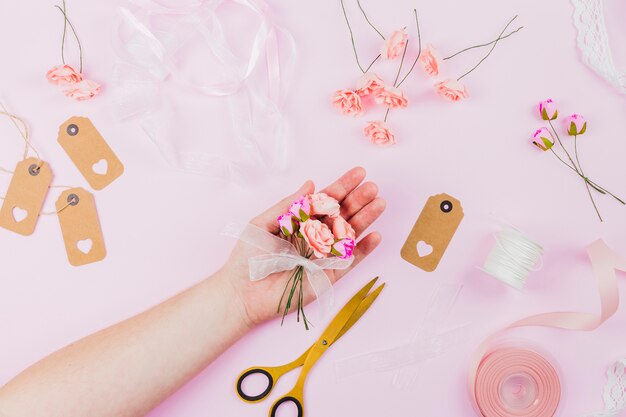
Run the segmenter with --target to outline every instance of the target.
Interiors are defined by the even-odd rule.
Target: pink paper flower
[[[336,242],[332,245],[331,252],[334,255],[342,259],[346,259],[350,258],[353,254],[355,246],[355,241],[352,239],[346,238],[348,239],[342,239]]]
[[[343,239],[348,238],[353,240],[356,238],[354,229],[352,227],[345,219],[341,217],[337,217],[334,221],[332,227],[332,231],[336,239]]]
[[[580,135],[585,133],[587,125],[586,121],[582,115],[578,114],[573,114],[567,118],[566,121],[568,128],[568,135]]]
[[[311,194],[307,196],[310,204],[311,210],[311,215],[327,215],[331,217],[336,217],[339,215],[340,207],[339,203],[336,199],[331,197],[324,193],[317,193],[315,194]]]
[[[541,116],[543,120],[555,120],[558,116],[558,110],[556,106],[552,99],[546,99],[548,100],[541,101],[538,106],[539,111]]]
[[[361,114],[363,110],[360,97],[355,91],[344,89],[346,90],[339,90],[334,93],[333,100],[333,106],[343,114],[351,116],[356,116]]]
[[[310,218],[311,210],[310,203],[308,198],[304,196],[293,202],[289,208],[288,212],[292,214],[297,220],[301,221],[305,221]]]
[[[535,132],[533,136],[532,143],[539,148],[544,151],[551,149],[554,144],[554,139],[550,131],[546,127],[542,127]]]
[[[446,80],[435,84],[436,92],[442,97],[447,100],[454,102],[467,98],[469,95],[465,86],[459,82],[455,80],[451,79]]]
[[[433,77],[438,76],[441,63],[441,58],[439,54],[435,48],[429,43],[422,52],[420,56],[419,61],[424,71],[428,76]]]
[[[65,96],[79,100],[84,100],[92,98],[98,94],[99,94],[101,88],[100,85],[93,81],[89,80],[83,80],[64,90]]]
[[[301,224],[300,231],[304,239],[313,251],[315,256],[319,258],[323,257],[331,251],[331,248],[334,242],[334,237],[329,228],[324,224],[318,220],[309,219]]]
[[[295,229],[294,224],[295,223],[293,214],[289,213],[285,213],[277,218],[277,222],[280,230],[284,235],[288,237],[293,234]]]
[[[374,144],[383,146],[384,145],[392,145],[396,143],[395,137],[386,124],[382,121],[369,121],[364,129],[364,133],[370,140]]]
[[[82,75],[71,66],[69,65],[60,65],[52,68],[46,73],[46,77],[49,82],[53,84],[60,85],[73,85],[83,80]]]
[[[402,55],[408,39],[406,28],[401,29],[393,32],[386,40],[381,51],[382,56],[386,57],[388,59],[393,59],[398,57]]]
[[[375,94],[374,98],[376,103],[384,105],[392,109],[397,108],[403,108],[408,106],[408,102],[402,91],[400,89],[390,86],[384,86],[383,88],[378,90]]]
[[[359,96],[363,97],[376,92],[381,89],[384,85],[383,80],[373,73],[368,72],[362,75],[357,82],[357,87],[356,92]]]

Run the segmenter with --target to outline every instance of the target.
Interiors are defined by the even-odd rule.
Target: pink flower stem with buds
[[[443,60],[447,60],[452,58],[464,52],[468,51],[472,49],[488,46],[494,43],[507,38],[512,35],[524,28],[525,27],[521,26],[519,28],[513,31],[490,42],[482,44],[472,46],[461,50],[447,57],[441,59]]]
[[[62,3],[63,7],[56,5],[54,6],[63,14],[64,18],[64,26],[62,38],[61,53],[62,59],[62,63],[65,64],[64,53],[64,48],[66,36],[67,28],[68,23],[76,39],[79,49],[79,71],[82,75],[83,67],[83,55],[81,42],[73,25],[69,19],[67,15],[66,10],[65,0]]]
[[[492,46],[489,51],[475,66],[465,73],[458,78],[457,77],[457,81],[459,81],[463,78],[468,75],[472,72],[483,62],[488,58],[495,48],[498,42],[502,37],[503,34],[511,23],[519,16],[516,15],[509,21],[502,31],[498,36],[498,38],[494,41]]]

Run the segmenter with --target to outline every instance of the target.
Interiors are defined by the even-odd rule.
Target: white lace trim
[[[574,7],[573,21],[578,33],[577,40],[578,46],[581,51],[583,61],[618,89],[622,93],[626,94],[626,71],[618,70],[615,66],[605,24],[603,8],[603,0],[571,0]]]
[[[586,417],[615,417],[617,416],[626,409],[626,358],[622,358],[610,366],[607,371],[607,382],[604,388],[603,398],[605,405],[605,409],[597,412],[583,415]]]

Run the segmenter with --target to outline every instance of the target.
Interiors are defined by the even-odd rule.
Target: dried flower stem
[[[66,38],[67,25],[69,25],[76,39],[79,49],[79,72],[82,73],[83,69],[83,54],[82,47],[81,43],[74,26],[69,19],[67,15],[66,10],[65,0],[62,3],[63,7],[56,5],[54,6],[63,14],[64,18],[64,27],[62,39],[61,53],[62,59],[62,63],[65,64],[64,51],[65,40]]]
[[[472,72],[483,62],[488,58],[495,48],[498,42],[508,27],[518,16],[516,15],[509,21],[502,31],[498,36],[498,37],[499,38],[494,41],[492,46],[489,51],[475,66],[465,73],[458,78],[457,77],[457,81],[459,81],[463,78],[468,75]]]
[[[580,163],[577,150],[577,135],[574,136],[574,141],[575,155],[581,175],[585,178],[585,184],[587,191],[592,203],[595,210],[598,216],[600,221],[603,222],[603,220],[598,209],[594,199],[591,193],[588,181],[587,181]]]
[[[382,39],[385,40],[385,38],[383,34],[372,24],[367,15],[365,11],[361,5],[360,0],[357,0],[357,4],[362,13],[364,17],[367,22]]]
[[[407,78],[413,70],[415,67],[421,55],[422,48],[421,43],[421,37],[418,19],[417,12],[415,8],[414,10],[415,19],[418,41],[418,53],[412,65],[408,71],[405,75],[395,87],[400,87],[400,86]]]
[[[443,60],[447,60],[452,58],[464,52],[468,51],[472,49],[479,48],[486,46],[488,46],[506,38],[516,33],[525,27],[521,26],[519,28],[515,30],[488,43],[481,44],[472,46],[461,50],[449,56],[442,59]]]

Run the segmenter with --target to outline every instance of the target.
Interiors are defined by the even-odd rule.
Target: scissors
[[[333,319],[317,341],[297,359],[285,365],[273,367],[252,367],[241,373],[236,384],[236,391],[241,399],[251,403],[261,401],[267,397],[280,377],[297,368],[302,367],[297,381],[293,389],[285,395],[274,402],[269,413],[269,417],[275,417],[280,406],[287,402],[292,402],[298,410],[298,417],[303,417],[303,393],[305,381],[310,370],[331,345],[347,332],[361,317],[369,308],[378,296],[384,287],[384,283],[370,293],[378,278],[377,276],[367,284],[352,297]],[[250,396],[243,392],[242,385],[245,379],[252,374],[261,374],[268,378],[268,386],[263,392],[255,396]]]

